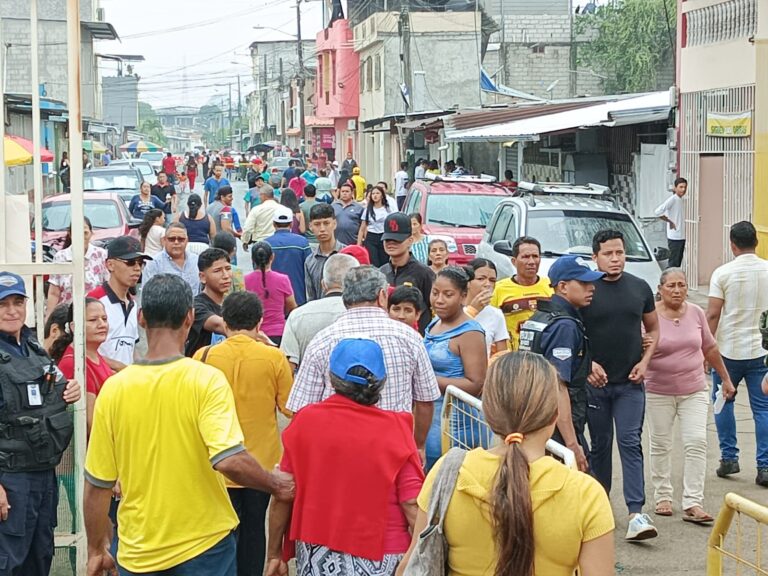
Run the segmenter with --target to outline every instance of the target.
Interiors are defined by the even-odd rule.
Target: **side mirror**
[[[127,224],[128,228],[132,229],[136,229],[140,227],[142,223],[142,220],[131,218],[128,222]]]
[[[668,248],[664,247],[658,247],[654,249],[654,253],[656,260],[660,262],[668,260],[670,256],[670,252]]]
[[[493,248],[495,252],[511,257],[513,256],[512,243],[508,240],[501,240],[493,243]]]

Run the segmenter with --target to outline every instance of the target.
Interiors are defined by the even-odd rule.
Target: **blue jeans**
[[[197,556],[172,568],[159,571],[144,573],[133,573],[119,566],[119,576],[236,576],[236,541],[234,533],[230,533],[224,538],[211,548]]]
[[[609,384],[602,388],[587,385],[587,396],[588,400],[587,419],[591,440],[590,467],[594,476],[606,490],[610,494],[612,477],[612,455],[614,432],[614,423],[622,467],[624,499],[630,514],[641,512],[645,501],[643,453],[641,441],[645,410],[645,393],[643,385],[629,382],[620,384]]]
[[[755,426],[756,448],[756,460],[758,468],[768,468],[768,397],[762,394],[761,383],[768,370],[765,365],[765,356],[748,360],[733,360],[723,357],[726,368],[734,385],[737,389],[742,381],[746,382],[748,396]],[[736,422],[734,412],[734,401],[727,401],[720,413],[715,415],[715,420],[722,460],[738,460],[739,452],[737,445]],[[713,382],[712,395],[713,399],[723,381],[713,370]]]

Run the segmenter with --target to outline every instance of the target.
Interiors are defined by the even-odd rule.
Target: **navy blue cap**
[[[354,367],[362,367],[368,370],[376,380],[381,380],[386,377],[386,371],[383,351],[380,345],[373,340],[362,338],[348,338],[340,341],[332,351],[329,362],[330,373],[345,381],[364,386],[369,384],[368,379],[349,373]]]
[[[565,255],[560,257],[553,263],[548,272],[548,276],[553,286],[562,281],[575,280],[585,282],[593,282],[603,277],[605,273],[591,269],[588,262],[583,257],[574,255]]]
[[[19,275],[9,272],[0,272],[0,300],[4,299],[9,296],[16,295],[27,297],[25,284],[23,280]]]

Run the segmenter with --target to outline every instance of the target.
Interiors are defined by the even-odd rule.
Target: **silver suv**
[[[540,184],[519,182],[521,195],[503,199],[495,209],[478,249],[478,256],[492,260],[497,266],[499,279],[512,276],[515,272],[510,260],[513,241],[522,236],[532,236],[541,242],[542,262],[540,272],[545,275],[551,265],[558,256],[566,254],[578,254],[590,259],[592,254],[592,238],[597,231],[609,228],[620,230],[624,234],[627,262],[626,271],[643,279],[655,290],[659,280],[661,269],[656,257],[630,214],[616,202],[605,198],[610,192],[609,188],[592,184],[585,186],[552,183]],[[658,258],[664,259],[663,249],[659,249]]]

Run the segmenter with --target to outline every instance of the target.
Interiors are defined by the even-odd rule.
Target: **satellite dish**
[[[548,86],[545,91],[551,94],[551,93],[559,83],[561,79],[557,79]]]

